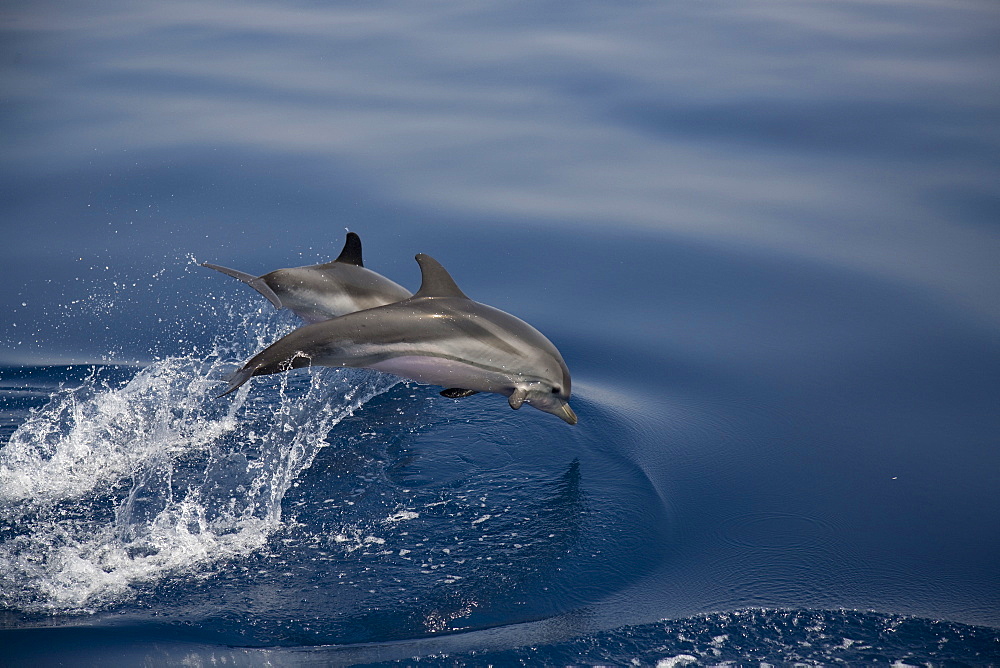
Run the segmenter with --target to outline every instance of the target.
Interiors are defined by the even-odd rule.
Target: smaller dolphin
[[[555,346],[537,330],[512,315],[469,299],[437,261],[423,253],[416,256],[423,277],[418,293],[402,301],[348,314],[299,328],[260,352],[229,378],[229,385],[223,395],[234,391],[253,376],[271,374],[312,365],[373,369],[447,388],[442,395],[457,398],[485,391],[505,395],[514,410],[526,403],[576,425],[577,417],[568,404],[571,391],[569,370]]]
[[[363,266],[361,240],[355,232],[348,232],[342,253],[334,261],[316,265],[279,269],[258,277],[236,270],[209,263],[201,265],[221,272],[247,283],[265,297],[278,309],[288,308],[307,323],[315,323],[345,314],[406,299],[412,294],[401,286]]]

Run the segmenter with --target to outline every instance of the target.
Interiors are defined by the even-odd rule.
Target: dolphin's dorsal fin
[[[348,232],[346,238],[345,244],[341,253],[334,261],[358,266],[363,268],[362,251],[360,236],[353,232]]]
[[[424,253],[416,254],[415,258],[420,267],[422,275],[422,281],[420,289],[413,297],[456,297],[468,299],[467,295],[462,292],[450,275],[439,262]]]

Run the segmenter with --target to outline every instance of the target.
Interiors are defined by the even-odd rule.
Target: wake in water
[[[281,500],[299,473],[310,465],[332,427],[370,399],[398,382],[391,376],[333,368],[279,376],[267,391],[261,382],[251,398],[247,389],[223,399],[215,398],[234,364],[294,328],[289,314],[252,309],[249,316],[232,315],[208,352],[162,359],[139,371],[128,383],[116,387],[91,374],[80,387],[59,389],[15,431],[0,455],[0,606],[27,612],[86,612],[128,600],[137,584],[253,552],[281,525]]]

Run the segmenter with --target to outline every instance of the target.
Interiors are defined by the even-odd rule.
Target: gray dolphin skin
[[[557,416],[570,424],[577,424],[577,417],[568,404],[571,392],[570,374],[562,357],[553,344],[534,328],[512,315],[469,299],[437,261],[423,253],[416,256],[422,275],[421,289],[411,298],[302,327],[285,336],[249,360],[241,369],[232,375],[224,395],[237,389],[253,376],[271,374],[313,365],[375,369],[420,382],[451,388],[441,394],[456,398],[484,391],[504,395],[513,409],[526,404]]]
[[[281,269],[259,276],[209,263],[202,263],[201,266],[213,269],[238,279],[251,286],[270,301],[277,309],[286,308],[292,311],[308,324],[318,322],[349,313],[399,301],[410,297],[411,293],[401,286],[379,274],[363,267],[361,239],[355,232],[349,232],[340,256],[332,262],[315,265]]]

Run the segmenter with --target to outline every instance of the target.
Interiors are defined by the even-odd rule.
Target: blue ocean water
[[[1000,664],[1000,233],[996,184],[1000,182],[1000,9],[988,2],[724,3],[508,3],[240,4],[216,0],[189,4],[16,2],[2,13],[3,129],[0,278],[0,663],[6,665],[299,664],[563,665]],[[205,260],[257,273],[335,258],[348,228],[362,235],[366,265],[415,290],[417,251],[440,259],[470,296],[524,318],[557,344],[572,372],[577,426],[489,395],[447,400],[434,388],[367,371],[320,369],[257,378],[236,395],[218,399],[226,373],[298,324],[241,284],[197,265]]]

